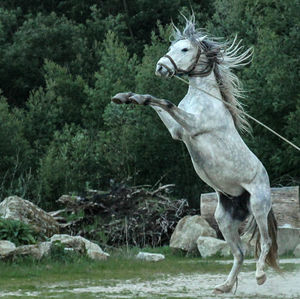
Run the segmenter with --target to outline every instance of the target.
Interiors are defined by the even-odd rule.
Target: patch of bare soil
[[[255,275],[255,271],[244,272],[240,272],[238,286],[235,294],[231,293],[227,294],[217,295],[213,294],[214,286],[223,282],[227,278],[227,274],[185,274],[173,276],[163,276],[158,274],[157,279],[148,281],[134,280],[116,280],[94,281],[78,280],[71,283],[63,281],[59,283],[40,287],[40,291],[31,292],[19,290],[16,292],[0,292],[0,297],[5,298],[78,298],[82,299],[89,298],[179,298],[203,298],[207,299],[214,298],[233,298],[248,299],[252,298],[293,299],[300,298],[300,267],[296,266],[294,270],[281,275],[271,270],[267,270],[267,280],[265,284],[261,286],[256,285]],[[300,259],[288,259],[281,260],[281,264],[300,265]],[[219,261],[222,263],[228,263],[232,261]],[[246,261],[246,264],[255,262],[253,261]]]
[[[300,271],[288,273],[282,276],[270,271],[268,273],[268,279],[263,286],[257,286],[254,272],[242,272],[239,276],[239,281],[237,290],[235,295],[231,293],[222,295],[214,295],[212,292],[215,285],[221,283],[226,279],[226,275],[214,274],[204,274],[182,275],[145,282],[139,282],[131,280],[120,282],[112,286],[105,287],[101,286],[83,287],[74,288],[69,292],[76,293],[93,293],[99,295],[103,298],[208,298],[241,298],[245,299],[250,298],[300,298]]]

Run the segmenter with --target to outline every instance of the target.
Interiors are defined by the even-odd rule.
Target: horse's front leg
[[[158,99],[150,95],[142,95],[129,92],[127,93],[120,93],[116,95],[112,98],[112,101],[118,104],[126,103],[127,104],[131,103],[139,105],[148,105],[161,108],[169,114],[178,124],[184,128],[189,135],[194,136],[206,130],[205,125],[206,127],[206,122],[201,121],[199,115],[189,113],[179,108],[171,102],[167,100],[162,99]]]

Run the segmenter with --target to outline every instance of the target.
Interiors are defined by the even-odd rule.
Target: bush
[[[17,246],[23,245],[34,244],[39,240],[44,239],[45,237],[39,233],[36,232],[31,226],[20,221],[10,219],[6,219],[0,218],[0,239],[3,240],[7,240],[14,243]]]
[[[40,161],[40,165],[38,169],[36,187],[36,193],[38,196],[38,203],[44,208],[52,208],[56,205],[55,201],[63,194],[69,194],[70,192],[81,193],[87,188],[94,188],[96,189],[101,187],[106,176],[105,173],[106,166],[104,156],[102,152],[102,139],[100,134],[96,141],[91,138],[85,130],[75,126],[66,125],[62,131],[55,131],[54,138],[44,156]]]

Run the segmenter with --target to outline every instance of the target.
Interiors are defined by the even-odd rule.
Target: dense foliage
[[[0,103],[0,200],[10,193],[27,197],[45,207],[53,207],[58,197],[65,192],[83,192],[86,188],[107,189],[111,178],[117,181],[129,181],[133,184],[154,184],[158,181],[176,183],[178,195],[187,197],[196,204],[201,192],[208,190],[195,174],[188,154],[182,143],[174,142],[154,111],[144,107],[118,106],[110,103],[110,97],[117,92],[132,90],[141,93],[149,93],[178,103],[186,91],[186,86],[172,80],[162,80],[154,76],[155,62],[167,51],[171,18],[176,23],[184,23],[178,12],[188,13],[191,3],[200,27],[206,28],[210,33],[230,39],[236,34],[243,39],[246,47],[253,46],[255,50],[252,64],[238,72],[248,92],[245,100],[246,108],[250,113],[299,145],[300,141],[299,123],[300,119],[299,73],[300,65],[298,55],[300,47],[299,28],[299,0],[269,0],[204,0],[200,1],[166,0],[154,2],[149,0],[102,1],[54,0],[37,1],[3,0],[0,4],[0,88],[2,92]],[[253,137],[246,136],[245,140],[267,167],[273,185],[299,183],[300,174],[299,169],[300,155],[292,148],[254,123]]]
[[[15,244],[16,246],[32,244],[36,243],[37,241],[44,240],[45,238],[46,237],[38,233],[29,225],[20,221],[15,220],[11,219],[6,219],[0,218],[0,240],[6,240],[11,242]]]

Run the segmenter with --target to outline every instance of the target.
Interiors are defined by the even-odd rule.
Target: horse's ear
[[[198,42],[201,42],[208,36],[206,35],[198,39]]]

